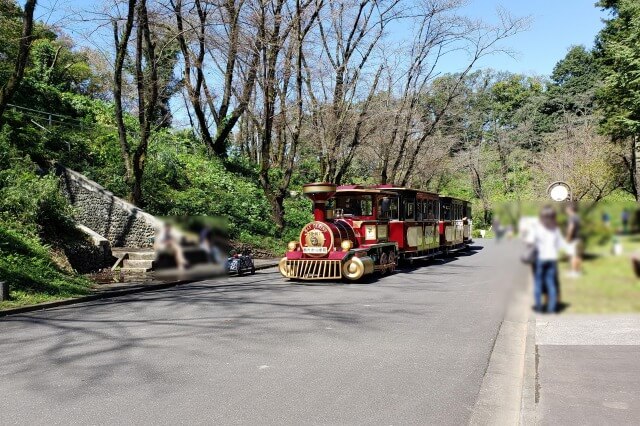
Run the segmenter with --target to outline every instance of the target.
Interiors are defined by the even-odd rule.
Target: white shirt
[[[528,233],[526,240],[527,243],[536,245],[538,259],[542,261],[554,261],[558,260],[560,250],[566,248],[567,244],[562,235],[558,226],[552,230],[548,229],[539,222],[532,228],[533,232]]]

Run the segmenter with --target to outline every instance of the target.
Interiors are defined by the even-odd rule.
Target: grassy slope
[[[10,228],[0,222],[0,279],[9,283],[11,300],[0,302],[0,309],[4,309],[79,296],[87,294],[92,282],[86,278],[64,271],[57,266],[53,260],[53,255],[48,248],[42,245],[38,239]]]
[[[640,256],[640,236],[625,236],[620,238],[624,248],[624,254],[620,256],[612,256],[610,243],[604,245],[591,247],[588,252],[594,256],[584,261],[584,274],[578,278],[567,278],[565,275],[569,267],[567,262],[561,263],[561,278],[562,300],[569,304],[566,313],[607,313],[640,312],[640,279],[635,276],[632,267],[631,258],[634,254]]]

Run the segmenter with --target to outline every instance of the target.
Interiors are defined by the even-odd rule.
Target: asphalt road
[[[0,319],[0,424],[307,424],[311,423],[352,424],[464,424],[470,417],[503,315],[509,289],[521,284],[523,278],[516,243],[485,241],[468,254],[442,261],[433,261],[360,284],[299,284],[286,282],[273,270],[262,271],[253,276],[228,278],[191,284],[169,289]]]

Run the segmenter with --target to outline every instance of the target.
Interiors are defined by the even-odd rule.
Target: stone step
[[[130,259],[125,259],[123,265],[123,269],[132,269],[143,268],[149,270],[153,269],[153,260],[135,260],[128,258]]]
[[[145,275],[146,273],[151,271],[151,269],[149,268],[128,268],[124,267],[120,269],[121,274],[128,275]]]
[[[128,255],[128,259],[131,260],[147,260],[151,261],[155,260],[156,255],[154,251],[145,251],[141,252],[129,252]]]

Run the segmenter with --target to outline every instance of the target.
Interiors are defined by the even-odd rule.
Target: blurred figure
[[[616,256],[619,256],[623,254],[623,246],[620,240],[616,237],[614,237],[612,241],[612,254]]]
[[[602,215],[602,222],[604,226],[608,229],[609,229],[611,225],[610,220],[610,215],[605,210]]]
[[[518,235],[523,242],[528,241],[528,236],[534,229],[539,220],[537,216],[527,216],[519,218],[518,227]]]
[[[559,283],[557,279],[558,261],[559,250],[567,245],[557,224],[555,210],[550,206],[546,206],[541,210],[539,221],[527,236],[527,243],[533,245],[537,251],[537,258],[535,262],[534,292],[535,312],[542,312],[542,298],[543,290],[548,295],[547,312],[552,313],[556,312],[558,299],[559,287]]]
[[[629,224],[630,214],[628,210],[624,209],[621,214],[622,226],[622,228],[623,234],[627,234],[629,229]]]
[[[577,207],[575,203],[571,203],[566,208],[566,212],[568,216],[567,231],[566,230],[567,253],[570,257],[570,265],[571,269],[568,274],[568,276],[574,278],[580,276],[581,272],[581,265],[582,261],[581,256],[582,243],[580,237],[580,230],[581,226],[580,219],[577,212]]]
[[[217,246],[215,239],[215,234],[212,228],[206,225],[201,231],[199,237],[199,244],[202,249],[207,252],[208,257],[210,262],[218,264],[222,264],[226,259],[221,250]]]
[[[496,216],[495,216],[492,222],[491,228],[489,229],[492,229],[495,235],[497,243],[498,242],[500,242],[506,231],[502,226],[498,217]]]
[[[154,244],[155,252],[168,251],[173,254],[176,263],[179,269],[184,269],[189,265],[184,256],[184,252],[182,248],[178,237],[173,230],[171,224],[165,223],[163,228],[159,232]]]

